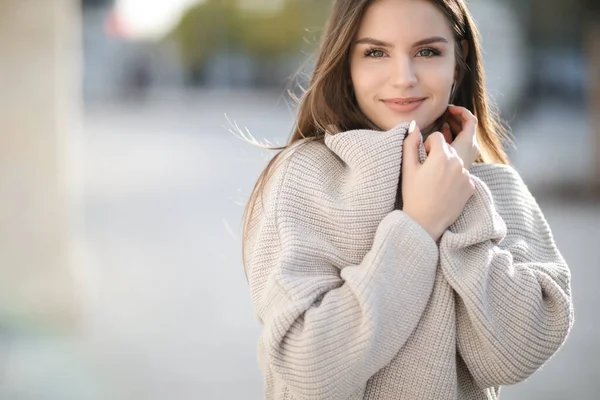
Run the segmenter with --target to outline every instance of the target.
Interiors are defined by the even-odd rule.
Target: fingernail
[[[448,106],[454,107],[455,105],[454,104],[450,104],[449,102]]]
[[[416,126],[416,121],[414,120],[412,120],[409,126],[408,130],[408,134],[412,133],[415,130]]]
[[[443,128],[448,129],[450,129],[450,127],[448,123],[446,122],[444,122],[443,127]]]

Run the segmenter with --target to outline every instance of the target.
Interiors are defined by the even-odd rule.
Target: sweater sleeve
[[[500,178],[497,210],[489,187],[480,179],[474,176],[475,192],[458,219],[442,236],[440,244],[440,262],[443,273],[456,293],[457,342],[458,350],[478,385],[483,388],[517,383],[529,377],[557,351],[566,339],[574,320],[570,283],[570,272],[554,241],[548,225],[539,207],[516,171],[511,168],[507,175]]]
[[[334,241],[316,233],[315,228],[287,218],[278,221],[277,210],[287,207],[300,207],[279,201],[276,190],[270,190],[249,241],[251,247],[247,253],[250,291],[258,318],[263,327],[259,343],[259,360],[263,368],[269,368],[280,381],[297,397],[307,399],[346,399],[365,385],[370,377],[389,363],[403,346],[417,325],[432,292],[438,261],[438,246],[422,227],[400,210],[393,211],[384,217],[377,229],[371,249],[358,265],[341,265],[342,254]]]

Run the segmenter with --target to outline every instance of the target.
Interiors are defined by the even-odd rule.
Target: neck
[[[446,113],[444,113],[430,125],[428,126],[424,129],[422,131],[423,140],[425,141],[430,134],[437,131],[441,131],[443,123],[444,123],[446,115]]]
[[[441,128],[441,126],[438,127],[439,124],[437,123],[433,123],[421,131],[422,132],[423,140],[424,142],[428,137],[428,136],[435,132],[440,130]]]

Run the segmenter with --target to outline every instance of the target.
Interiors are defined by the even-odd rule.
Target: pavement
[[[13,346],[11,359],[6,365],[7,399],[114,399],[121,400],[262,399],[262,378],[256,362],[256,343],[261,328],[255,319],[241,263],[240,223],[244,203],[269,154],[250,145],[229,133],[230,121],[248,129],[256,137],[284,144],[294,117],[281,98],[268,93],[216,92],[153,98],[142,104],[94,104],[86,109],[84,156],[85,234],[80,244],[79,279],[83,314],[81,335],[58,346],[46,345],[47,365],[57,365],[54,380],[38,372],[40,360],[26,342]],[[502,388],[502,400],[521,399],[595,399],[600,390],[600,331],[597,305],[600,300],[600,255],[595,248],[600,238],[600,202],[542,195],[537,199],[552,228],[558,246],[571,268],[576,317],[575,327],[563,348],[531,378],[519,385]],[[519,122],[514,132],[519,150],[511,156],[527,184],[534,188],[549,187],[555,182],[585,181],[591,164],[589,153],[589,130],[582,112],[547,104]],[[31,388],[44,388],[44,397],[36,397]]]

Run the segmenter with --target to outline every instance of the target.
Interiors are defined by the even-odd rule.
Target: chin
[[[382,126],[384,131],[390,130],[399,125],[403,123],[409,123],[413,120],[415,120],[417,125],[419,129],[423,132],[429,127],[433,127],[435,121],[425,121],[425,124],[423,124],[423,121],[413,117],[411,118],[401,119],[391,122],[385,123],[381,125],[377,124],[377,126]]]
[[[382,126],[386,129],[383,130],[389,130],[403,123],[409,123],[413,120],[415,120],[417,125],[423,133],[426,129],[433,128],[437,119],[438,118],[432,119],[431,117],[425,118],[420,117],[417,115],[410,115],[408,116],[399,118],[391,119],[384,121],[382,125],[378,124],[376,126]]]
[[[408,115],[410,116],[402,117],[396,116],[396,118],[390,118],[372,119],[376,126],[378,126],[381,130],[386,131],[390,130],[399,125],[403,123],[409,123],[413,120],[415,120],[418,127],[424,133],[428,130],[434,128],[436,122],[439,117],[433,118],[430,117],[424,118],[417,115]]]
[[[382,128],[382,130],[387,131],[392,129],[403,123],[409,123],[415,118],[410,118],[406,119],[399,119],[391,121],[386,121],[380,124],[375,124],[378,126]]]

